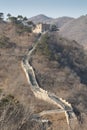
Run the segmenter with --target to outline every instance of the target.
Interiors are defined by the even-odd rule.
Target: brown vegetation
[[[87,119],[83,116],[81,115],[85,115],[87,110],[87,100],[86,102],[87,94],[87,71],[87,56],[82,46],[81,46],[75,41],[70,41],[64,38],[62,38],[53,34],[46,34],[46,35],[42,37],[41,41],[39,42],[36,50],[33,56],[32,57],[32,64],[34,68],[36,73],[36,77],[38,82],[41,87],[48,91],[54,92],[57,96],[61,97],[69,101],[72,105],[77,116],[79,121],[84,124],[84,123]],[[85,125],[80,125],[84,128],[82,129],[86,129],[87,128],[83,126]],[[75,128],[78,130],[81,128]],[[85,121],[84,121],[84,117],[85,119]]]
[[[16,31],[16,25],[12,25],[11,23],[0,23],[0,29],[1,27],[0,33],[1,37],[0,42],[2,46],[0,48],[0,130],[4,130],[2,129],[9,130],[33,130],[39,129],[37,130],[43,130],[45,126],[47,130],[48,129],[51,129],[51,125],[54,129],[53,125],[44,124],[40,122],[33,121],[32,118],[33,114],[39,113],[40,112],[44,110],[47,110],[56,109],[56,106],[52,106],[52,105],[46,102],[35,99],[35,98],[28,84],[25,76],[21,67],[21,61],[23,57],[23,56],[27,54],[29,48],[31,48],[33,44],[37,39],[38,37],[30,33],[26,32],[23,32],[20,36]]]
[[[24,55],[26,55],[28,51],[34,44],[37,40],[38,36],[35,35],[25,31],[25,30],[19,34],[17,28],[18,30],[17,26],[10,23],[2,23],[4,22],[0,23],[0,129],[3,130],[3,129],[8,130],[30,130],[37,130],[35,129],[41,130],[45,129],[45,130],[49,129],[50,130],[54,129],[57,130],[67,130],[67,127],[65,123],[67,121],[63,120],[59,120],[60,115],[50,115],[46,117],[42,117],[42,119],[49,118],[51,122],[51,124],[44,124],[40,122],[37,122],[33,120],[32,119],[33,114],[39,113],[40,112],[44,110],[49,110],[56,109],[56,107],[49,104],[40,100],[35,99],[35,98],[28,84],[25,76],[21,67],[21,61]],[[36,75],[37,80],[40,86],[41,87],[48,91],[54,92],[57,96],[61,97],[69,101],[73,106],[74,110],[77,115],[80,124],[76,128],[75,130],[79,130],[81,129],[86,130],[87,128],[86,124],[87,118],[86,119],[87,105],[87,56],[84,51],[82,47],[77,42],[68,40],[55,35],[57,34],[54,33],[50,33],[52,34],[47,34],[41,38],[40,42],[39,42],[37,47],[31,58],[31,64],[33,65]]]

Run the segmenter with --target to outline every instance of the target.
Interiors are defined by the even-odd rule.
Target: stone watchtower
[[[40,23],[36,25],[35,29],[33,29],[33,33],[40,33],[45,32],[50,30],[50,24],[46,24]]]

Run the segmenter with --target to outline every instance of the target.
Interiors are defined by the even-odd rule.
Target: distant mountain
[[[32,21],[36,24],[40,22],[48,23],[49,22],[53,20],[53,18],[48,17],[42,14],[29,18],[29,21]]]
[[[56,26],[60,28],[65,24],[73,20],[75,18],[64,16],[62,17],[61,17],[54,19],[49,23],[52,23],[56,25]]]
[[[86,16],[82,16],[67,23],[63,26],[62,27],[60,30],[60,33],[62,36],[72,40],[75,40],[79,43],[85,46],[86,48],[87,46],[87,14]]]
[[[29,21],[32,21],[36,24],[41,22],[42,23],[56,24],[58,28],[59,27],[60,28],[61,27],[66,23],[74,19],[75,18],[68,17],[64,17],[54,18],[48,17],[42,14],[29,18]]]

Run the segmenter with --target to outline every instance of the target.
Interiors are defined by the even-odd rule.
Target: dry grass
[[[8,109],[10,112],[8,112],[8,117],[5,115],[7,121],[7,118],[9,117],[14,120],[18,119],[17,118],[14,113],[17,111],[17,113],[16,115],[20,116],[20,122],[22,119],[21,115],[22,116],[27,120],[27,117],[25,112],[22,113],[25,115],[22,115],[21,113],[23,110],[21,109],[25,109],[24,110],[25,111],[29,110],[28,111],[33,114],[34,113],[38,113],[44,110],[58,109],[57,108],[56,106],[51,106],[53,105],[46,102],[39,100],[35,98],[28,83],[27,82],[25,75],[21,67],[21,61],[23,56],[28,52],[28,48],[32,46],[33,41],[35,41],[35,36],[27,34],[27,35],[25,34],[21,36],[17,36],[17,35],[15,32],[15,27],[12,27],[12,25],[4,25],[2,29],[1,27],[1,31],[0,33],[5,35],[11,39],[9,40],[13,43],[16,43],[16,47],[8,48],[0,48],[0,89],[2,89],[4,95],[11,95],[16,99],[17,99],[20,104],[20,107],[12,106],[13,110],[13,112],[11,111],[10,110],[11,105],[10,107],[9,101],[6,107],[3,111],[2,110],[0,107],[0,111],[4,112],[5,110],[7,114]],[[16,123],[15,127],[9,123],[11,123],[9,120],[7,125],[3,124],[3,126],[1,130],[5,128],[7,130],[12,128],[15,129],[18,127]],[[10,115],[12,112],[13,114],[13,116],[11,118]],[[36,128],[35,128],[37,125],[36,126],[34,125],[34,130],[36,130]],[[30,123],[30,119],[28,122],[28,124]],[[24,129],[25,129],[27,130],[28,129],[24,127]],[[31,129],[30,126],[27,127]],[[5,119],[4,120],[5,122]]]
[[[20,36],[17,36],[19,35],[15,33],[15,27],[14,27],[11,25],[3,25],[3,28],[0,24],[1,28],[0,33],[2,33],[7,36],[9,37],[11,42],[16,43],[16,47],[8,48],[3,48],[5,49],[0,48],[0,89],[3,89],[3,92],[7,95],[13,95],[20,103],[25,111],[28,110],[33,114],[38,113],[44,110],[49,110],[56,109],[56,106],[52,106],[52,105],[37,99],[34,96],[27,81],[23,71],[21,67],[21,61],[23,56],[28,52],[28,48],[32,46],[32,43],[38,38],[33,35],[29,34],[24,34]],[[80,84],[79,80],[75,80],[75,79],[76,78],[72,77],[74,85],[73,83],[72,88],[69,88],[70,85],[67,86],[65,76],[68,75],[67,70],[58,68],[59,66],[57,62],[56,61],[54,62],[50,61],[43,56],[39,55],[33,55],[32,60],[32,64],[35,70],[38,82],[39,82],[40,86],[46,90],[54,92],[54,93],[60,97],[62,97],[69,100],[71,102],[75,104],[76,102],[76,106],[82,110],[83,111],[85,107],[86,103],[85,101],[85,105],[84,102],[83,102],[86,99],[82,97],[85,95],[86,97],[86,94],[85,94],[87,90],[85,85]],[[59,116],[54,115],[48,116],[47,117],[47,118],[52,119],[53,126],[52,124],[52,130],[67,130],[67,126],[64,124],[66,123],[65,118],[62,117],[62,115],[57,115]],[[21,111],[21,107],[18,107],[17,112]],[[29,127],[19,130],[27,130],[27,128],[31,128],[31,127],[27,126]],[[80,100],[84,104],[84,107],[82,105],[81,107]],[[30,123],[31,125],[31,121],[30,120],[26,123],[28,124]],[[5,130],[10,130],[10,125],[8,125],[8,129]],[[79,102],[77,102],[77,95],[79,98]],[[34,127],[35,128],[31,130],[36,130],[35,125],[37,126],[35,123]],[[84,92],[82,93],[80,92],[84,89]],[[60,117],[63,120],[59,120]],[[42,130],[42,129],[43,128],[39,129]],[[79,91],[79,96],[78,94]],[[50,128],[51,130],[51,125]],[[38,77],[39,75],[39,79]],[[60,78],[60,82],[59,80]],[[77,90],[77,94],[76,92]]]
[[[52,124],[51,125],[51,129],[54,130],[52,129],[59,130],[67,130],[68,128],[67,121],[66,120],[65,113],[57,113],[59,114],[55,113],[57,114],[52,113],[54,114],[49,114],[42,117],[42,119],[46,119],[50,121]]]

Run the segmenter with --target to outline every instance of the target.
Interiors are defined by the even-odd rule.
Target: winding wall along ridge
[[[32,66],[30,64],[30,58],[33,51],[35,50],[36,46],[36,44],[30,51],[29,49],[29,54],[28,52],[27,56],[24,57],[21,63],[23,69],[25,73],[27,80],[30,85],[33,92],[35,96],[35,97],[50,103],[56,105],[61,108],[63,112],[65,112],[66,119],[68,124],[69,124],[69,118],[77,119],[76,118],[76,117],[73,111],[73,109],[70,103],[69,103],[65,100],[63,100],[63,99],[56,96],[55,94],[49,93],[41,88],[39,86],[36,80],[35,73]]]

